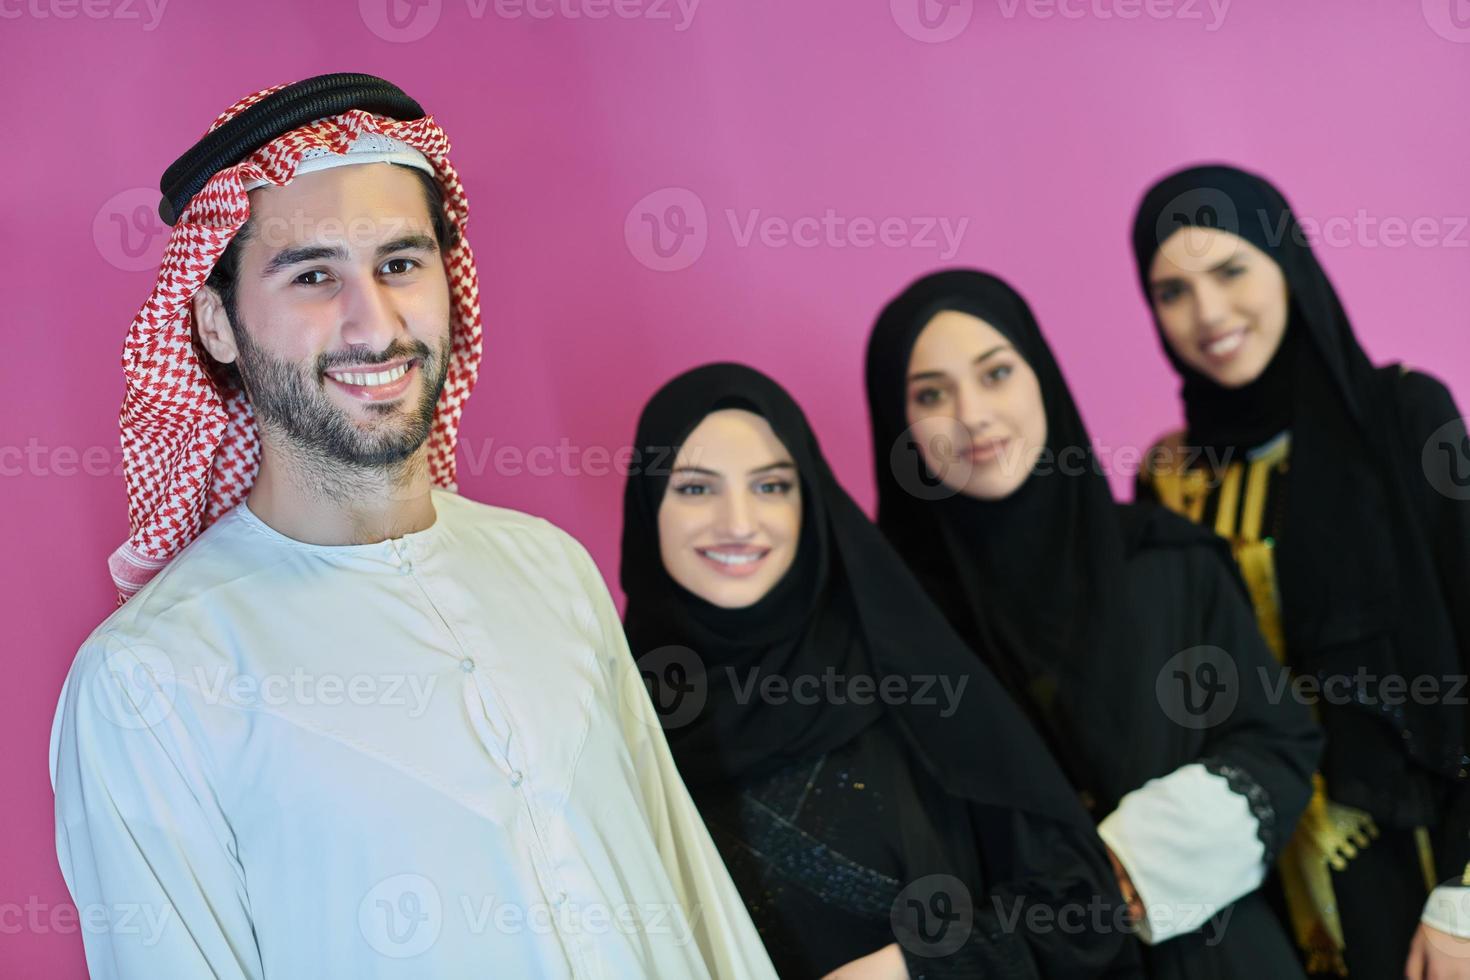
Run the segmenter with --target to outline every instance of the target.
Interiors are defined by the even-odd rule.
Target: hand
[[[1106,848],[1114,873],[1119,885],[1122,896],[1127,904],[1130,918],[1135,924],[1145,921],[1145,908],[1134,886],[1128,873],[1119,860],[1110,848]]]
[[[1412,941],[1404,970],[1405,980],[1470,980],[1470,940],[1461,939],[1421,923]]]
[[[897,944],[891,944],[875,952],[850,962],[827,974],[822,980],[909,980],[909,974],[901,952]]]

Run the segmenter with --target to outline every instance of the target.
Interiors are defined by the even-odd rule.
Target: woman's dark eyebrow
[[[1150,286],[1155,287],[1173,284],[1180,284],[1184,282],[1183,277],[1174,276],[1170,276],[1150,281]],[[1237,261],[1237,257],[1232,255],[1204,271],[1211,274],[1221,271]]]
[[[673,468],[672,473],[680,474],[685,473],[720,478],[724,474],[704,468],[693,466],[682,466]],[[748,475],[754,475],[778,469],[795,469],[795,463],[788,461],[778,461],[750,470]]]
[[[907,379],[909,383],[925,380],[936,379],[943,379],[947,377],[946,371],[927,371],[911,374]],[[977,356],[971,364],[977,365],[998,353],[1012,349],[1012,344],[1001,344]]]

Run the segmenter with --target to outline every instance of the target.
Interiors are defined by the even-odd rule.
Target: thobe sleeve
[[[138,657],[126,645],[114,649],[84,646],[64,686],[52,730],[49,767],[56,800],[56,847],[64,879],[78,909],[89,975],[96,980],[119,978],[212,977],[233,980],[263,977],[240,864],[234,853],[228,826],[210,786],[207,769],[188,734],[187,709],[168,677],[158,675],[158,658]]]
[[[1229,712],[1204,732],[1203,751],[1195,760],[1126,794],[1099,826],[1099,833],[1128,873],[1147,912],[1139,937],[1154,944],[1198,929],[1212,915],[1257,888],[1311,798],[1311,778],[1320,757],[1322,737],[1307,708],[1288,695],[1287,677],[1261,636],[1238,576],[1213,549],[1192,549],[1190,578],[1200,587],[1173,593],[1167,601],[1198,602],[1200,625],[1194,643],[1224,651],[1235,665],[1235,679],[1229,686],[1237,700]]]
[[[633,762],[656,845],[711,975],[718,980],[757,980],[776,975],[760,936],[677,770],[661,726],[629,648],[614,603],[592,559],[580,545],[569,539],[578,572],[594,611],[603,644],[603,662],[609,665],[611,695],[617,699],[625,742]]]
[[[1423,472],[1428,479],[1422,489],[1431,526],[1425,529],[1433,543],[1435,567],[1461,649],[1462,665],[1466,660],[1466,645],[1470,643],[1470,444],[1465,421],[1446,386],[1436,378],[1417,371],[1407,371],[1400,380],[1404,409],[1406,461],[1402,464],[1409,473]],[[1436,929],[1470,939],[1470,889],[1450,882],[1435,889],[1426,904],[1422,920]],[[1455,802],[1461,808],[1470,807],[1470,794],[1461,789]],[[1470,821],[1461,813],[1445,823],[1464,828]],[[1470,881],[1470,865],[1463,869],[1461,881]]]

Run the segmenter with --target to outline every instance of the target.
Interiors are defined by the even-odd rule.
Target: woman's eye
[[[1242,275],[1248,270],[1242,265],[1236,264],[1232,264],[1220,270],[1220,277],[1227,280],[1237,278]]]
[[[993,385],[1002,382],[1010,376],[1013,370],[1012,366],[1008,364],[997,365],[985,372],[984,379],[985,383]]]
[[[692,483],[673,487],[673,492],[680,495],[689,496],[694,496],[703,495],[709,492],[710,488],[706,484]]]
[[[1166,305],[1171,303],[1179,297],[1182,293],[1182,288],[1174,284],[1167,284],[1157,288],[1155,292],[1155,298],[1158,303]]]
[[[789,493],[794,485],[790,481],[782,480],[770,480],[758,484],[757,489],[758,492],[765,495],[783,495]]]
[[[417,261],[408,258],[394,258],[383,264],[382,270],[387,274],[392,275],[405,274],[420,265]]]
[[[323,270],[311,270],[296,277],[294,282],[304,285],[318,285],[323,283],[325,279],[318,279],[311,281],[306,281],[311,277],[326,277],[327,273]]]
[[[923,407],[932,407],[940,402],[944,393],[938,388],[929,387],[916,390],[911,396],[914,403]]]

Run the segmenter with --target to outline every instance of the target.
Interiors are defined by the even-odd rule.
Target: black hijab
[[[1155,532],[1149,519],[1135,520],[1117,506],[1092,450],[1092,443],[1058,365],[1025,301],[1001,279],[978,271],[954,268],[928,275],[913,283],[883,310],[868,342],[866,383],[871,416],[880,527],[933,594],[961,634],[968,637],[1021,703],[1028,705],[1073,782],[1107,804],[1137,784],[1129,761],[1107,734],[1125,730],[1124,721],[1152,704],[1153,680],[1127,668],[1140,662],[1130,601],[1123,595],[1123,563],[1137,546]],[[907,428],[905,405],[909,358],[920,332],[938,312],[956,310],[985,320],[1005,336],[1038,377],[1048,424],[1047,447],[1028,478],[1005,499],[985,502],[959,493],[937,492]]]
[[[620,579],[628,599],[625,626],[634,657],[642,658],[674,644],[695,652],[707,700],[695,719],[666,726],[666,734],[684,779],[694,792],[728,786],[838,747],[890,712],[907,746],[939,786],[954,796],[983,804],[1028,812],[1089,831],[1092,823],[1041,742],[999,686],[950,627],[879,532],[836,481],[800,408],[776,382],[744,365],[723,363],[703,366],[673,379],[654,395],[640,416],[635,443],[635,466],[626,486]],[[682,588],[667,574],[660,556],[657,516],[678,447],[707,414],[726,408],[742,408],[765,418],[789,453],[799,475],[803,504],[801,538],[793,567],[763,599],[741,610],[716,607]],[[728,668],[742,675],[753,667],[763,676],[820,676],[830,668],[846,676],[948,677],[953,687],[965,683],[958,709],[944,717],[944,698],[907,698],[894,705],[822,698],[815,706],[751,698],[740,704]]]
[[[1361,347],[1336,293],[1282,194],[1262,177],[1217,164],[1186,169],[1162,179],[1145,194],[1134,220],[1132,241],[1145,300],[1153,310],[1148,270],[1161,243],[1182,226],[1206,226],[1233,232],[1271,257],[1284,272],[1291,308],[1282,347],[1260,379],[1237,390],[1226,390],[1181,361],[1159,333],[1166,355],[1181,378],[1189,444],[1236,450],[1236,457],[1289,427],[1292,439],[1284,528],[1276,546],[1287,648],[1297,673],[1351,676],[1360,665],[1378,677],[1453,676],[1461,672],[1461,655],[1432,561],[1431,524],[1422,492],[1418,444],[1408,445],[1407,408],[1398,365],[1376,370]],[[1408,703],[1390,710],[1371,688],[1366,694],[1377,703],[1361,705],[1393,731],[1354,748],[1359,757],[1334,780],[1336,798],[1381,813],[1393,804],[1367,783],[1404,749],[1422,766],[1461,779],[1467,763],[1461,707]]]

